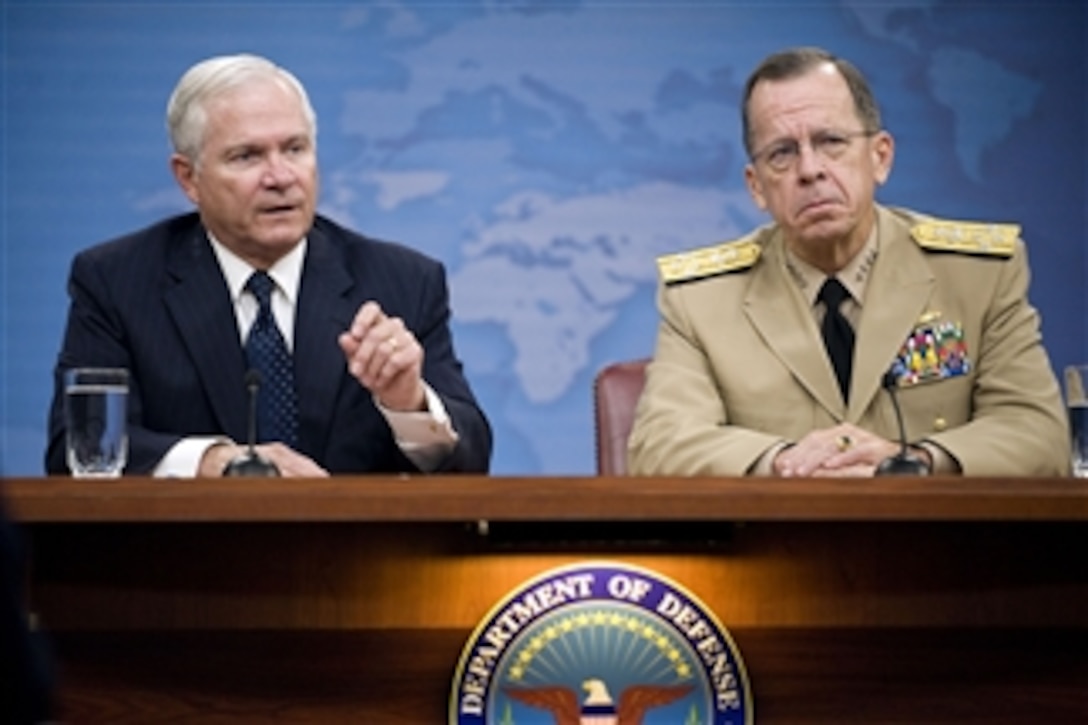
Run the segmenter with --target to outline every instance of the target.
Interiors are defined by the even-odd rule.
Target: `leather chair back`
[[[595,416],[595,436],[598,475],[623,475],[627,473],[626,458],[627,441],[632,427],[636,407],[645,383],[645,371],[649,358],[612,363],[599,370],[594,380],[593,393]]]

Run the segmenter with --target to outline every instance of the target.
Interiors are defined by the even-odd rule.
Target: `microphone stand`
[[[260,373],[254,369],[249,369],[245,375],[245,383],[249,393],[248,440],[247,452],[229,462],[223,470],[222,475],[226,477],[277,477],[281,474],[275,464],[260,455],[255,449],[256,429],[256,417],[257,395],[260,382]]]
[[[931,472],[930,468],[925,461],[908,451],[905,427],[895,391],[897,385],[894,373],[890,370],[883,376],[882,385],[888,392],[892,402],[898,425],[900,444],[900,452],[883,460],[876,468],[874,475],[879,476],[928,476]]]

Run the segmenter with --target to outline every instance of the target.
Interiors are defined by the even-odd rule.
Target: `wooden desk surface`
[[[601,554],[595,548],[508,548],[478,535],[475,521],[507,522],[506,529],[604,524],[667,532],[665,548],[611,550],[607,556],[656,570],[691,589],[734,632],[752,677],[759,723],[980,722],[1083,722],[1088,715],[1087,658],[1088,602],[1088,480],[1044,478],[822,480],[551,477],[373,477],[308,480],[196,480],[24,478],[0,482],[0,496],[32,536],[31,602],[55,642],[64,678],[62,721],[362,722],[428,724],[443,722],[452,668],[470,631],[498,600],[539,572]],[[715,546],[682,546],[667,535],[706,521],[726,536]]]
[[[169,480],[132,477],[106,481],[63,478],[22,478],[5,480],[0,488],[15,517],[26,522],[301,522],[372,521],[376,522],[640,520],[671,521],[1088,521],[1088,480],[1069,478],[967,478],[803,479],[616,477],[360,476],[325,479],[229,479]]]

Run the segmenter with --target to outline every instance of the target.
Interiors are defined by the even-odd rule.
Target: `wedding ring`
[[[853,441],[851,437],[847,435],[841,435],[836,440],[836,447],[840,452],[844,452],[853,446]]]
[[[399,347],[399,343],[395,335],[392,335],[386,339],[386,342],[391,352],[395,352]]]

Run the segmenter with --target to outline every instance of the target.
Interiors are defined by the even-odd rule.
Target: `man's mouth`
[[[822,211],[836,205],[836,200],[829,198],[823,198],[810,201],[802,205],[798,210],[798,214],[801,215],[809,213]]]
[[[283,204],[260,208],[260,213],[264,215],[279,215],[291,213],[297,210],[299,206],[292,204]]]

